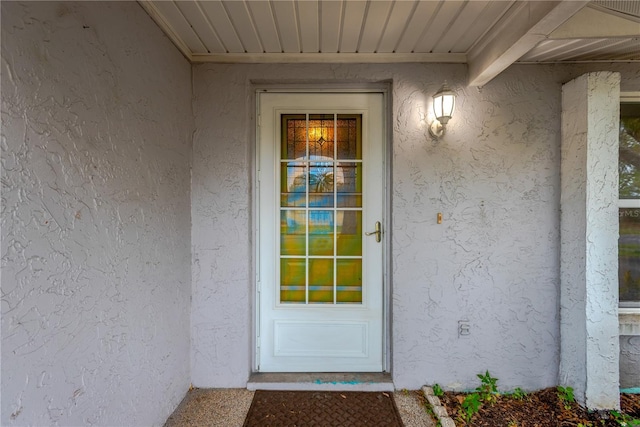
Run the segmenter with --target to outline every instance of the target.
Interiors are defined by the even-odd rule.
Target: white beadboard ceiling
[[[640,0],[553,1],[495,0],[181,0],[138,0],[142,6],[188,59],[192,62],[256,63],[335,62],[432,62],[467,63],[469,67],[469,85],[482,86],[514,62],[534,63],[579,62],[640,62]]]

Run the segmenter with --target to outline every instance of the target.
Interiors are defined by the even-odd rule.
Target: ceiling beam
[[[557,28],[589,3],[588,1],[565,0],[563,1],[517,1],[492,29],[474,47],[469,53],[468,57],[469,63],[469,86],[483,86],[491,80],[539,43],[547,38]]]

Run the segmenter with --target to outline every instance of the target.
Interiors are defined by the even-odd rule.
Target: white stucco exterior
[[[630,388],[637,387],[640,382],[640,336],[620,336],[620,388]]]
[[[620,103],[620,77],[618,73],[601,72],[586,74],[565,84],[563,90],[561,188],[561,345],[560,383],[573,386],[578,400],[593,408],[619,408],[619,393],[618,280],[618,150]]]
[[[189,199],[191,136],[192,128],[190,66],[136,2],[26,3],[2,2],[2,390],[1,426],[50,425],[162,425],[189,388],[190,221]]]
[[[161,425],[192,384],[199,387],[245,387],[253,368],[255,311],[254,254],[255,213],[254,198],[255,88],[271,84],[321,85],[382,83],[390,88],[389,229],[389,364],[395,387],[413,389],[436,382],[451,390],[477,387],[476,374],[489,370],[502,391],[518,387],[530,390],[556,385],[566,379],[561,374],[561,290],[579,302],[586,292],[562,288],[560,206],[561,193],[561,147],[562,85],[590,71],[618,71],[622,91],[640,91],[640,68],[633,64],[512,66],[483,88],[466,88],[467,70],[464,65],[424,64],[190,65],[136,2],[2,2],[2,196],[1,200],[2,312],[1,425]],[[602,304],[570,312],[583,328],[576,337],[593,353],[604,342],[606,366],[611,366],[611,330],[588,331],[599,321],[612,322],[612,294]],[[445,79],[458,93],[457,110],[442,141],[432,141],[427,130],[431,97]],[[637,364],[637,341],[632,338],[621,348],[627,358]],[[576,373],[589,360],[584,352],[570,362]],[[470,335],[458,337],[458,320],[470,322]]]
[[[196,131],[194,141],[192,197],[194,288],[192,355],[193,383],[198,386],[243,387],[252,369],[253,302],[252,185],[255,86],[269,83],[368,82],[392,81],[392,170],[391,339],[392,377],[397,388],[415,388],[434,381],[450,388],[475,388],[477,373],[489,370],[504,388],[534,389],[557,385],[560,356],[560,141],[561,84],[591,69],[585,66],[514,66],[483,88],[465,88],[466,68],[454,65],[199,65],[194,67]],[[432,142],[422,119],[428,111],[430,97],[446,79],[458,92],[458,107],[443,141]],[[622,72],[622,85],[632,91],[640,85],[640,70],[632,66],[616,66]],[[471,335],[458,338],[457,321],[465,319],[471,322]],[[443,212],[443,224],[436,224],[436,213]]]

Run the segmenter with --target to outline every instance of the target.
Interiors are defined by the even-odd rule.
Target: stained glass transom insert
[[[291,114],[282,116],[280,162],[280,293],[280,302],[292,304],[361,304],[363,292],[362,271],[362,175],[362,116],[358,114]]]

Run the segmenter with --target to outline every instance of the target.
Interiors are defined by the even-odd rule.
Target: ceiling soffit
[[[362,63],[415,62],[463,63],[469,64],[469,85],[480,86],[485,84],[514,62],[619,61],[640,61],[640,1],[594,1],[452,0],[213,0],[191,1],[138,0],[142,6],[191,62],[250,63],[340,63],[357,62]]]

